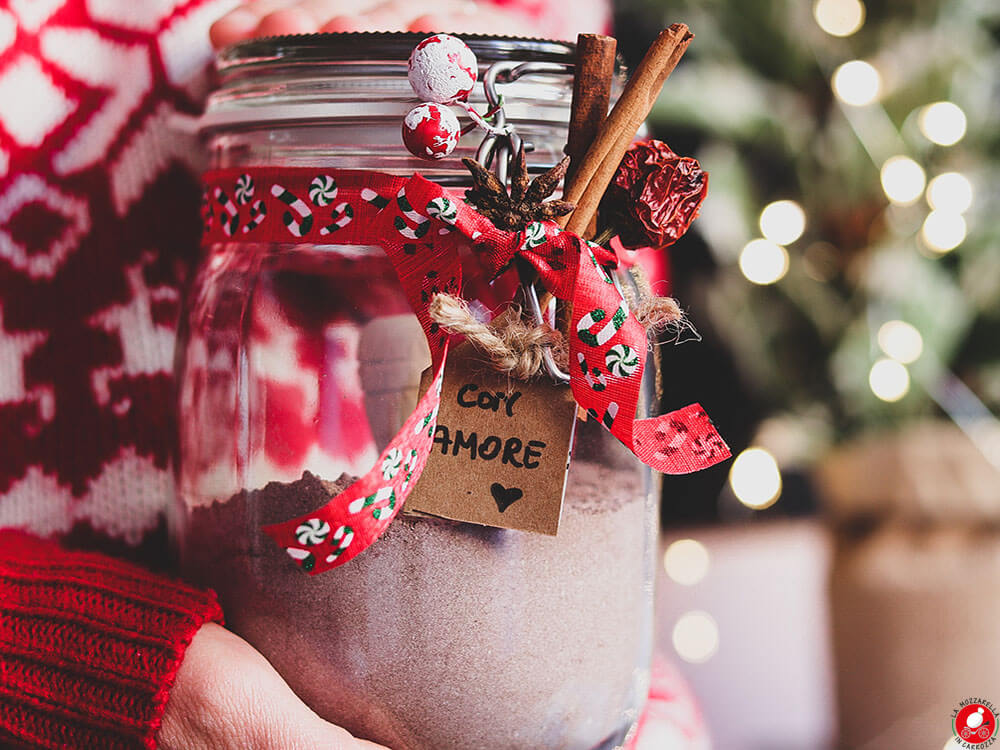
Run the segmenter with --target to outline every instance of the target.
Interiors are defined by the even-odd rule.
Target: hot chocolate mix
[[[612,748],[620,741],[645,696],[649,655],[651,591],[640,582],[651,579],[649,549],[657,526],[652,493],[633,463],[614,468],[585,458],[572,463],[558,537],[400,514],[372,547],[350,563],[316,577],[307,576],[259,531],[261,526],[313,510],[354,481],[346,475],[331,483],[306,471],[295,483],[271,482],[260,490],[239,492],[227,501],[194,509],[187,528],[184,565],[191,575],[218,589],[230,627],[260,649],[296,691],[319,715],[395,750]]]

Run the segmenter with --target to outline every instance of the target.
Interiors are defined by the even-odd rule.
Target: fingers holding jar
[[[302,703],[263,656],[239,637],[218,625],[206,624],[197,633],[188,647],[167,702],[157,740],[160,750],[243,750],[248,747],[263,750],[312,750],[317,747],[335,750],[389,750],[383,746],[353,737],[345,730],[323,720]]]
[[[604,31],[608,27],[610,15],[608,0],[584,0],[574,5],[572,13],[567,13],[564,5],[551,2],[521,1],[500,5],[472,0],[249,0],[228,13],[213,24],[210,33],[212,43],[217,48],[255,37],[323,32],[393,31],[477,33],[514,36],[547,36],[552,38],[573,39],[578,32]]]
[[[210,29],[210,36],[213,46],[219,48],[251,38],[269,36],[320,32],[331,19],[364,14],[373,6],[378,4],[377,0],[250,0],[241,4],[215,22]],[[364,30],[360,28],[346,28],[338,30]]]

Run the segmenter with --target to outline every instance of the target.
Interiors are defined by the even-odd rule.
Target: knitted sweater
[[[166,119],[176,112],[195,112],[206,82],[207,26],[233,3],[229,0],[13,0],[0,4],[0,530],[0,594],[0,747],[89,748],[152,748],[169,689],[191,637],[206,620],[222,618],[215,596],[172,581],[108,555],[75,552],[10,529],[20,529],[161,562],[164,558],[164,515],[174,491],[168,464],[173,438],[171,370],[180,285],[198,249],[197,187],[190,143],[167,132]]]
[[[222,618],[214,597],[105,555],[67,551],[29,535],[8,531],[0,533],[0,740],[18,741],[45,748],[89,748],[109,750],[154,746],[167,695],[191,637],[206,620]]]

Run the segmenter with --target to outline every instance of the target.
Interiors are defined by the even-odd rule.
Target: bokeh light
[[[875,396],[886,402],[895,402],[900,400],[908,393],[910,385],[910,379],[907,367],[894,359],[881,359],[873,364],[869,374],[869,385]]]
[[[717,652],[719,644],[719,633],[717,624],[709,613],[702,611],[691,611],[680,616],[673,629],[672,640],[675,649],[680,657],[690,663],[704,663]]]
[[[941,101],[926,106],[921,110],[918,120],[919,129],[933,143],[944,146],[954,145],[964,137],[967,126],[967,119],[963,110],[957,105],[951,102]]]
[[[927,186],[927,200],[932,209],[962,214],[970,208],[974,197],[973,187],[969,179],[959,172],[947,172],[934,177]]]
[[[813,8],[814,18],[821,29],[832,36],[845,37],[857,32],[863,25],[865,18],[865,6],[858,0],[817,0]]]
[[[802,208],[797,202],[790,200],[780,200],[768,204],[762,211],[759,221],[759,226],[764,237],[774,243],[781,245],[788,245],[801,237],[805,229],[806,217]]]
[[[921,229],[921,237],[925,245],[934,252],[945,253],[957,248],[965,239],[967,232],[967,225],[961,214],[948,211],[936,210],[930,212],[925,220]]]
[[[877,334],[877,339],[880,347],[885,354],[896,361],[906,364],[914,362],[921,356],[923,349],[923,340],[921,334],[913,325],[901,320],[891,320],[882,325]]]
[[[882,166],[880,176],[884,192],[891,202],[903,205],[910,205],[918,200],[922,194],[926,183],[926,176],[924,170],[919,164],[909,157],[898,155],[890,158]]]
[[[834,92],[839,99],[845,103],[854,106],[862,106],[870,104],[877,100],[881,87],[881,77],[876,68],[869,63],[859,60],[852,60],[841,65],[835,71],[832,78],[832,85]]]
[[[693,539],[680,539],[670,544],[664,554],[664,569],[670,578],[681,585],[690,586],[697,584],[706,576],[709,568],[710,560],[707,548],[699,542]]]
[[[737,456],[730,469],[729,480],[733,493],[742,504],[753,509],[764,509],[774,504],[782,491],[782,480],[777,462],[766,449],[754,447],[745,450]]]
[[[765,285],[777,282],[786,275],[789,265],[789,257],[785,248],[765,239],[755,239],[748,243],[741,252],[739,259],[739,267],[744,276],[750,281],[756,284]]]

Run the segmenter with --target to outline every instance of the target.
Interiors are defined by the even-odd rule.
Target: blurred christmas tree
[[[832,445],[867,431],[904,425],[922,417],[952,418],[999,468],[996,413],[1000,403],[1000,191],[1000,4],[993,0],[820,0],[812,4],[779,0],[626,0],[618,6],[617,29],[623,52],[645,48],[649,35],[674,20],[684,20],[696,34],[695,43],[667,86],[651,118],[652,131],[680,153],[696,155],[711,175],[709,197],[691,235],[674,251],[678,295],[717,354],[694,354],[702,362],[689,388],[681,377],[669,379],[678,404],[693,395],[703,401],[737,451],[755,442],[766,446],[783,470],[807,467]],[[675,517],[704,520],[704,511],[686,510],[683,484]],[[723,474],[699,481],[698,505],[704,508],[706,481],[722,485]],[[703,394],[714,372],[718,380],[714,395]],[[763,493],[748,504],[767,504]]]

